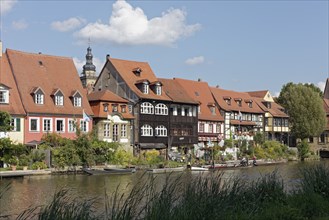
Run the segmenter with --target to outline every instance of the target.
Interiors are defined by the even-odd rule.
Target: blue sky
[[[107,53],[115,58],[148,62],[157,76],[163,78],[177,77],[195,80],[199,78],[213,86],[219,85],[223,89],[242,91],[269,90],[273,95],[277,95],[284,84],[291,82],[313,83],[323,89],[329,74],[329,46],[328,1],[180,1],[54,1],[29,1],[1,0],[1,40],[3,44],[3,51],[7,48],[35,53],[39,52],[52,55],[72,57],[80,74],[84,62],[89,39],[98,73],[103,66]]]

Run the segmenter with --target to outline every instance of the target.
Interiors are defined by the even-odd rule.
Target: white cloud
[[[17,2],[17,0],[0,0],[0,11],[3,16],[6,13],[10,12],[10,11]]]
[[[204,58],[203,56],[200,56],[196,57],[190,58],[185,61],[185,63],[189,65],[193,65],[200,64],[204,62]]]
[[[148,19],[141,8],[134,8],[126,2],[117,0],[113,5],[111,17],[109,19],[109,23],[102,23],[100,20],[94,23],[90,23],[76,33],[76,37],[80,38],[83,40],[90,38],[94,41],[109,43],[107,42],[124,45],[139,45],[143,44],[172,46],[172,45],[181,38],[190,36],[201,28],[200,24],[187,25],[185,21],[187,15],[185,11],[178,9],[170,9],[167,11],[162,13],[161,17],[156,17]]]
[[[321,90],[322,91],[324,92],[325,86],[326,83],[321,81],[317,83],[317,85]]]
[[[17,30],[22,30],[27,28],[28,27],[28,23],[24,20],[21,20],[17,21],[13,21],[12,24],[13,28]]]
[[[73,30],[78,28],[82,25],[86,23],[86,20],[82,18],[77,17],[73,17],[63,21],[58,21],[52,22],[51,27],[55,30],[62,32],[72,31]]]
[[[77,57],[73,57],[73,60],[79,74],[79,75],[81,74],[83,69],[83,65],[87,64],[86,63],[86,60],[81,60],[78,58]],[[93,63],[96,67],[96,74],[98,75],[102,69],[105,63],[105,57],[102,62],[99,58],[97,58],[93,57]]]

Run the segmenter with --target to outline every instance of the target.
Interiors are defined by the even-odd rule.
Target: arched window
[[[160,115],[168,115],[168,107],[164,104],[160,104],[162,103],[158,104],[155,106],[155,114]]]
[[[154,107],[151,103],[147,102],[145,102],[141,104],[141,113],[144,114],[154,114]]]
[[[150,125],[146,124],[142,126],[141,129],[141,136],[153,136],[153,129]]]
[[[167,136],[167,128],[165,126],[161,125],[159,127],[158,125],[155,129],[155,132],[156,136],[165,137]]]

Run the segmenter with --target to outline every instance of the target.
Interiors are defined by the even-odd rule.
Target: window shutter
[[[16,131],[20,131],[21,128],[19,127],[21,127],[20,122],[20,118],[16,118]]]

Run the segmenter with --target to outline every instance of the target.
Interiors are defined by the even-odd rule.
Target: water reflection
[[[141,172],[135,172],[137,173],[125,175],[102,175],[98,176],[76,175],[55,175],[33,176],[22,178],[4,179],[0,180],[1,187],[10,182],[11,188],[4,194],[0,202],[0,211],[1,215],[8,214],[17,214],[30,207],[47,204],[51,199],[55,192],[63,188],[71,188],[76,195],[85,198],[99,198],[104,199],[105,191],[109,196],[117,189],[122,193],[128,194],[131,190],[133,186],[137,184],[141,179],[146,179],[149,177],[155,177],[155,180],[159,187],[165,180],[166,174],[152,174]],[[261,176],[276,171],[283,181],[287,190],[290,190],[297,183],[300,176],[299,169],[306,167],[313,166],[320,163],[325,164],[329,167],[329,160],[307,162],[291,162],[282,164],[267,166],[259,166],[251,168],[227,169],[217,172],[223,172],[223,178],[228,179],[232,177],[237,176],[244,178],[248,181],[257,179]],[[171,178],[183,178],[183,181],[190,181],[200,175],[207,176],[212,174],[212,172],[186,172],[182,173],[172,173]]]

